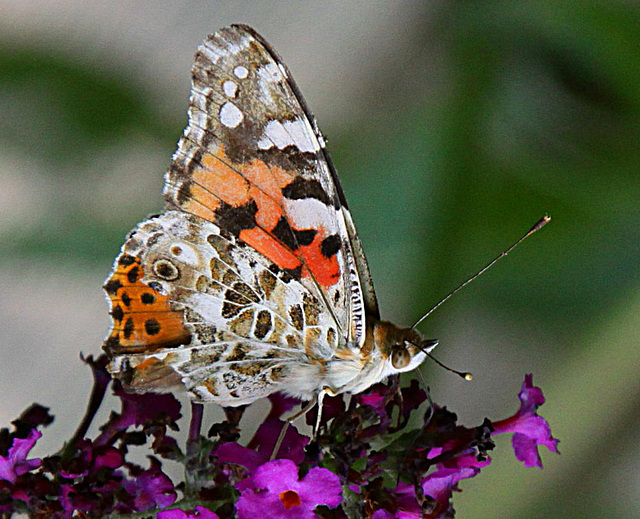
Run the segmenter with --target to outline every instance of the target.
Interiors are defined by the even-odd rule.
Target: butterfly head
[[[374,343],[381,353],[387,364],[386,369],[387,374],[399,373],[413,370],[421,364],[425,359],[428,353],[438,344],[438,340],[428,339],[424,339],[416,330],[409,328],[399,328],[388,322],[377,322],[373,327],[373,335]]]

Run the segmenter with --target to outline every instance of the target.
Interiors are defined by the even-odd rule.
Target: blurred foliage
[[[5,258],[19,258],[27,255],[35,259],[40,258],[83,261],[102,261],[104,256],[117,251],[116,243],[122,240],[122,230],[92,214],[83,214],[85,207],[71,204],[72,199],[66,189],[77,187],[79,192],[96,181],[105,171],[99,167],[91,167],[100,150],[118,145],[130,135],[145,135],[155,141],[166,142],[169,150],[176,138],[177,131],[169,131],[165,121],[160,121],[146,101],[144,94],[133,79],[123,80],[116,71],[91,69],[71,59],[48,51],[0,48],[0,105],[4,114],[0,121],[0,138],[4,148],[15,153],[46,164],[45,172],[60,186],[51,196],[55,218],[44,218],[38,226],[27,233],[11,233],[4,238]],[[114,211],[119,209],[115,200]]]
[[[637,412],[637,384],[630,390],[618,384],[630,380],[638,334],[612,336],[626,323],[638,322],[626,309],[638,291],[640,244],[640,7],[632,1],[529,1],[442,1],[416,30],[412,55],[396,57],[404,65],[385,76],[385,63],[377,78],[390,95],[376,98],[362,118],[325,131],[370,262],[385,315],[407,324],[549,212],[554,221],[482,281],[466,291],[465,300],[480,308],[495,308],[529,323],[535,333],[554,336],[562,348],[552,353],[557,380],[550,393],[575,404],[585,415],[571,417],[556,437],[569,430],[596,435],[595,426],[611,428],[608,438],[622,439],[634,421],[624,412],[618,422],[608,411],[624,404],[623,394]],[[104,172],[86,167],[96,152],[133,136],[166,145],[167,162],[185,119],[182,112],[169,121],[156,114],[138,85],[106,70],[90,70],[71,60],[33,50],[17,52],[0,49],[0,102],[6,115],[0,122],[1,145],[49,163],[51,176]],[[114,220],[77,212],[59,193],[57,233],[51,234],[48,220],[27,233],[14,233],[4,241],[11,259],[35,255],[103,267],[108,265],[134,221],[126,210]],[[559,487],[543,491],[555,501],[535,504],[540,516],[522,507],[536,497],[519,494],[504,476],[495,478],[496,494],[515,494],[503,516],[546,517],[562,502],[561,517],[596,517],[598,500],[612,493],[599,487],[592,498],[576,489],[583,474],[600,470],[591,456],[608,448],[602,441],[584,441],[585,452],[568,451],[575,454],[569,487],[563,495],[561,474],[552,479]],[[398,94],[420,71],[437,75],[436,81],[398,100]],[[622,502],[608,509],[608,516],[633,509]],[[482,495],[476,497],[474,517],[482,517]],[[609,389],[609,399],[599,400],[594,387]],[[435,44],[441,56],[436,66],[431,62]],[[156,198],[158,208],[161,193],[143,195]],[[589,421],[592,414],[604,421]]]

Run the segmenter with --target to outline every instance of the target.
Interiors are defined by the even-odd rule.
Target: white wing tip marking
[[[281,149],[291,145],[295,146],[302,152],[317,152],[320,148],[318,141],[310,134],[308,126],[304,120],[300,118],[293,119],[295,120],[281,122],[277,120],[272,120],[267,123],[264,128],[262,137],[258,142],[258,146],[262,149],[268,149],[274,147]]]

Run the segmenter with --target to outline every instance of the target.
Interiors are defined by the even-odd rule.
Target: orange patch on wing
[[[318,233],[311,244],[300,247],[300,253],[304,259],[305,263],[315,279],[323,288],[328,288],[336,284],[340,278],[340,269],[336,254],[328,258],[321,252],[321,245],[323,238],[321,233]]]
[[[183,387],[180,375],[176,372],[166,363],[153,357],[149,357],[136,365],[126,377],[129,379],[125,384],[128,390],[139,391],[156,391],[165,392],[173,388],[178,389]]]
[[[220,206],[220,200],[234,207],[238,207],[254,201],[257,208],[255,215],[257,227],[241,230],[239,234],[240,239],[281,268],[286,269],[295,269],[305,264],[301,274],[308,277],[312,274],[315,280],[324,288],[332,287],[340,278],[339,266],[336,256],[328,258],[321,253],[321,245],[324,234],[323,229],[316,229],[318,232],[313,242],[296,250],[291,250],[274,236],[271,233],[285,214],[282,190],[294,180],[297,174],[275,165],[270,166],[257,159],[244,164],[227,165],[232,162],[226,155],[222,145],[215,153],[204,155],[201,166],[193,171],[193,182],[190,186],[190,200],[183,206],[186,211],[201,217],[216,224],[216,211]],[[291,226],[295,231],[295,222],[291,222]]]
[[[255,228],[242,230],[239,236],[241,240],[251,246],[261,254],[273,262],[279,267],[285,269],[295,269],[301,265],[300,261],[293,252],[264,230],[260,228],[256,227]]]
[[[182,310],[172,310],[167,297],[156,292],[141,281],[143,274],[139,258],[121,255],[120,258],[126,257],[132,262],[128,264],[119,263],[104,287],[111,302],[112,328],[103,348],[110,354],[149,352],[168,347],[173,347],[190,342],[190,334],[184,327]]]
[[[264,162],[254,159],[250,164],[246,165],[243,172],[246,179],[254,186],[258,187],[271,197],[277,200],[281,200],[282,196],[281,190],[292,181],[295,175],[277,166],[267,166]]]
[[[252,199],[255,200],[258,210],[256,213],[256,222],[259,226],[268,230],[272,230],[277,224],[279,220],[283,215],[283,211],[281,205],[276,202],[262,191],[257,188],[252,187],[250,191]]]
[[[275,165],[270,167],[261,161],[254,159],[250,164],[246,165],[243,172],[246,179],[251,185],[249,193],[252,200],[255,200],[258,208],[256,215],[256,220],[258,225],[268,230],[273,229],[283,215],[282,189],[291,182],[294,175]]]
[[[283,214],[282,201],[282,189],[291,182],[295,175],[277,166],[270,166],[255,158],[250,163],[229,165],[231,161],[225,153],[224,147],[220,146],[214,154],[205,154],[199,167],[194,169],[189,186],[189,198],[182,205],[183,210],[216,224],[216,212],[220,207],[222,201],[234,207],[238,207],[253,201],[257,204],[256,220],[259,226],[269,230],[275,227]]]
[[[201,166],[194,171],[193,176],[193,180],[207,191],[228,204],[237,207],[246,203],[250,200],[249,195],[249,182],[236,170],[227,164],[226,158],[222,149],[220,149],[218,156],[208,154],[204,155]],[[206,201],[202,200],[207,205]]]
[[[183,208],[185,211],[200,217],[214,223],[216,215],[215,211],[220,206],[220,202],[218,198],[204,187],[194,184],[190,185],[190,199],[184,204]]]

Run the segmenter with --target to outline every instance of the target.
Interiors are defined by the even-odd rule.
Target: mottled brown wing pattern
[[[173,210],[144,222],[133,232],[116,264],[124,258],[134,258],[138,268],[136,281],[174,316],[181,315],[180,324],[191,333],[186,337],[154,348],[121,348],[112,339],[109,352],[118,354],[110,369],[129,387],[137,391],[162,388],[163,380],[168,389],[174,388],[176,379],[199,401],[214,400],[225,405],[240,405],[275,391],[287,381],[291,365],[295,364],[297,373],[302,368],[314,373],[307,386],[320,377],[323,362],[331,358],[337,345],[338,335],[334,324],[318,300],[287,272],[275,266],[266,258],[215,225],[198,217]],[[154,331],[159,335],[171,332],[172,321],[157,319]],[[140,325],[133,335],[145,332]],[[310,387],[303,395],[312,396],[313,392]],[[113,277],[106,286],[116,285]],[[124,314],[126,319],[137,316]]]

